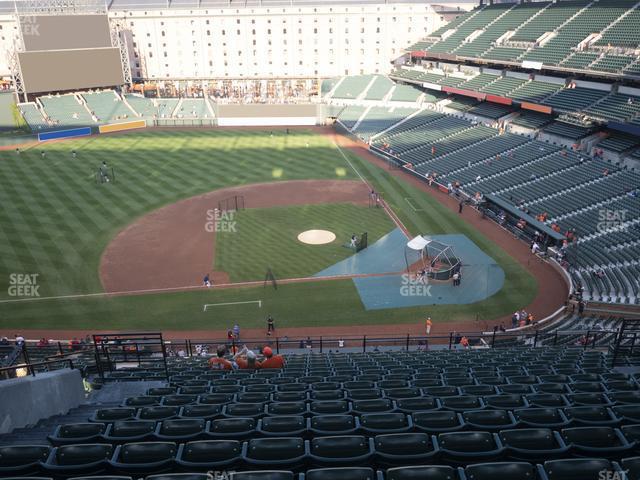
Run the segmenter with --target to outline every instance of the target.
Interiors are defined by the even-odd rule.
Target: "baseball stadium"
[[[640,329],[640,3],[636,0],[244,0],[0,0],[0,478],[43,480],[640,480]]]

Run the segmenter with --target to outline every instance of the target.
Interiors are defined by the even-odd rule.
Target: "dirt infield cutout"
[[[300,233],[297,238],[300,242],[311,245],[322,245],[326,244],[331,243],[336,240],[336,235],[332,232],[325,230],[307,230],[307,231]]]

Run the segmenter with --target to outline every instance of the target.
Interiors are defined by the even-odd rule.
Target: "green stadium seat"
[[[404,413],[412,413],[416,412],[436,410],[440,408],[440,404],[439,400],[433,397],[423,396],[424,397],[399,399],[396,403],[397,410]]]
[[[622,471],[626,472],[627,478],[629,480],[636,480],[640,479],[640,457],[631,457],[629,458],[625,458],[620,461],[620,466]]]
[[[378,399],[383,398],[384,394],[381,389],[374,388],[372,389],[365,389],[351,390],[347,390],[346,393],[347,398],[353,401],[366,400]]]
[[[546,428],[530,429],[519,429],[507,430],[499,432],[499,436],[503,444],[506,448],[508,458],[518,461],[539,462],[562,457],[568,453],[569,449],[565,444],[558,432]]]
[[[264,413],[265,403],[232,403],[224,406],[223,411],[223,415],[228,418],[238,417],[245,418],[253,418],[257,419],[262,417],[266,414]]]
[[[389,413],[395,411],[396,405],[393,400],[386,398],[376,398],[378,399],[362,400],[356,400],[352,402],[352,410],[354,414],[359,415],[369,413]]]
[[[318,467],[359,466],[367,466],[374,454],[373,438],[355,435],[353,436],[339,436],[317,437],[310,440],[309,458],[312,465]]]
[[[237,472],[231,472],[229,476],[229,480],[297,480],[297,475],[290,471],[282,471],[273,470],[269,471],[259,471]]]
[[[303,439],[298,437],[271,437],[262,439],[251,439],[243,444],[242,456],[244,463],[252,467],[256,467],[266,469],[280,467],[285,467],[291,470],[298,470],[304,465],[307,457],[308,450]]]
[[[426,479],[433,480],[458,480],[460,477],[457,470],[450,466],[406,466],[402,467],[397,467],[388,469],[385,476],[385,480],[422,480]]]
[[[51,452],[47,460],[43,464],[44,469],[51,474],[58,476],[85,475],[91,475],[103,473],[106,469],[113,454],[113,445],[101,443],[103,444],[87,444],[65,445],[54,448]]]
[[[267,403],[270,399],[270,394],[267,392],[249,392],[245,391],[236,395],[236,401],[240,403]]]
[[[565,442],[576,455],[590,457],[610,458],[619,457],[630,452],[634,445],[628,442],[620,430],[609,427],[575,427],[561,430],[561,436]]]
[[[449,464],[467,464],[471,462],[482,462],[495,461],[501,459],[505,451],[497,434],[492,434],[488,432],[454,432],[450,433],[441,433],[437,437],[442,459]]]
[[[460,395],[462,396],[445,397],[441,397],[440,400],[443,409],[457,411],[461,411],[478,409],[482,409],[486,406],[481,396],[479,397],[468,395]]]
[[[346,414],[351,412],[351,403],[343,400],[337,400],[335,401],[315,401],[311,402],[309,406],[309,410],[312,415],[339,414]]]
[[[295,415],[304,415],[308,413],[308,405],[304,402],[273,402],[267,404],[265,408],[265,413],[270,416],[284,415],[288,416]]]
[[[563,411],[568,420],[570,421],[572,426],[609,426],[614,427],[619,426],[620,421],[610,409],[603,406],[582,406],[578,407],[565,408]]]
[[[151,420],[158,421],[167,420],[171,419],[176,418],[181,408],[177,406],[152,406],[150,407],[143,407],[139,409],[136,418],[139,420]]]
[[[550,393],[538,393],[525,396],[528,403],[531,407],[538,408],[560,408],[570,406],[569,402],[564,396],[560,394]]]
[[[484,463],[467,466],[464,470],[464,475],[467,480],[493,480],[497,478],[503,478],[511,480],[534,480],[538,477],[536,467],[530,463],[522,462],[497,462],[495,463]]]
[[[311,469],[306,471],[304,480],[376,480],[376,474],[372,468],[364,467],[339,467],[335,468]]]
[[[619,405],[611,408],[614,415],[620,419],[623,424],[633,424],[640,423],[640,405]]]
[[[307,422],[303,416],[283,416],[266,417],[258,421],[256,432],[263,436],[303,436],[307,430]]]
[[[184,406],[180,409],[178,417],[182,419],[197,418],[208,420],[211,420],[222,416],[222,409],[223,405],[219,404],[196,404],[194,405],[188,405]]]
[[[495,432],[508,429],[515,428],[518,424],[512,413],[507,410],[473,410],[463,412],[462,416],[467,428],[474,430],[478,430]]]
[[[309,392],[309,399],[311,400],[318,401],[341,400],[345,398],[346,394],[343,390],[340,389],[336,390],[316,390]]]
[[[147,395],[145,396],[129,397],[123,402],[122,407],[133,407],[152,406],[159,405],[160,401],[160,397],[156,396],[151,396]]]
[[[140,442],[146,440],[151,439],[156,428],[156,422],[152,420],[142,420],[140,421],[119,421],[109,424],[104,435],[104,440],[113,443],[117,443]]]
[[[99,423],[76,423],[74,424],[66,424],[57,426],[53,434],[47,437],[50,442],[55,446],[80,443],[97,443],[102,437],[106,430],[107,425]]]
[[[412,415],[414,429],[420,432],[431,434],[435,434],[460,431],[466,427],[466,426],[461,414],[453,411],[431,411],[427,412],[417,412]]]
[[[362,431],[369,435],[374,435],[388,433],[401,433],[411,431],[413,428],[412,417],[401,413],[372,413],[370,414],[364,414],[360,416],[360,422]]]
[[[144,479],[159,480],[211,480],[211,475],[203,473],[167,473],[165,474],[149,475]]]
[[[307,430],[315,436],[325,436],[348,435],[357,433],[361,428],[361,422],[359,418],[351,415],[316,415],[307,420]]]
[[[196,441],[180,444],[176,457],[176,463],[185,470],[212,469],[230,469],[235,467],[241,459],[242,445],[238,440],[206,440],[204,441]]]
[[[173,466],[177,450],[176,444],[168,442],[143,442],[141,443],[128,443],[117,447],[109,463],[112,469],[118,473],[133,475],[149,475],[168,471]]]
[[[228,418],[212,420],[207,434],[211,437],[217,439],[242,439],[251,437],[256,433],[257,420],[253,418]]]
[[[40,473],[40,463],[46,461],[51,451],[51,447],[44,445],[16,445],[14,446],[0,446],[0,476],[7,476],[11,475],[24,476]]]
[[[547,461],[539,467],[545,476],[544,478],[550,480],[602,480],[602,472],[617,472],[616,468],[610,461],[600,458],[587,458],[583,459],[569,459],[553,460]]]
[[[271,394],[271,401],[276,402],[298,402],[307,400],[307,393],[303,391],[299,392],[291,391],[293,392],[275,392]]]
[[[158,423],[154,436],[158,441],[173,442],[182,442],[192,440],[196,440],[203,437],[204,433],[208,426],[206,420],[199,418],[192,418],[190,419],[178,419],[166,420]]]
[[[177,387],[154,387],[156,388],[151,388],[147,390],[147,395],[155,397],[175,394],[177,391]]]
[[[377,435],[374,440],[374,446],[377,464],[385,467],[415,465],[432,463],[433,459],[438,455],[438,446],[434,443],[429,435],[422,433],[400,433],[394,434]]]

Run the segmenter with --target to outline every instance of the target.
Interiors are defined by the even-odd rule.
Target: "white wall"
[[[380,4],[361,5],[230,8],[186,11],[169,10],[161,11],[109,12],[113,22],[117,22],[127,33],[133,76],[154,79],[253,78],[325,77],[366,73],[388,73],[392,67],[389,61],[401,55],[404,49],[441,26],[444,22],[431,6],[423,4]]]

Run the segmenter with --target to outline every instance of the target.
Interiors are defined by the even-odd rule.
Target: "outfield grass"
[[[264,279],[267,268],[271,268],[277,278],[297,278],[310,276],[352,255],[355,251],[347,246],[352,233],[368,232],[368,243],[373,243],[396,227],[383,210],[343,203],[339,204],[307,205],[254,209],[237,212],[234,218],[234,231],[220,232],[216,234],[215,269],[227,272],[233,282],[260,280]],[[336,234],[336,241],[323,245],[307,245],[296,240],[299,233],[313,229],[328,230]]]
[[[427,313],[438,321],[488,319],[507,314],[531,302],[536,292],[535,279],[511,257],[430,196],[351,153],[338,151],[326,138],[302,131],[270,136],[268,132],[220,130],[182,131],[150,130],[124,135],[100,136],[45,145],[46,158],[40,157],[40,148],[21,153],[0,151],[0,302],[7,299],[10,273],[39,273],[40,296],[83,294],[101,291],[98,273],[99,257],[115,234],[141,215],[178,200],[227,186],[290,179],[357,179],[344,157],[375,185],[412,233],[464,233],[497,262],[506,273],[505,287],[491,298],[476,304],[365,311],[351,280],[280,286],[277,292],[262,287],[230,290],[208,290],[158,295],[103,298],[99,297],[0,304],[0,328],[140,328],[163,329],[223,328],[238,320],[243,327],[263,325],[265,311],[251,311],[248,306],[202,313],[203,303],[254,300],[264,296],[265,308],[278,317],[279,326],[352,325],[419,321]],[[95,185],[92,174],[103,159],[116,169],[116,185]],[[405,200],[408,196],[419,211],[415,212]],[[79,152],[76,159],[71,158],[71,149]]]
[[[355,178],[326,138],[301,131],[270,136],[269,132],[216,130],[164,131],[149,130],[126,135],[93,137],[50,144],[42,147],[47,157],[41,159],[40,148],[33,148],[18,155],[14,151],[0,152],[0,284],[0,299],[6,298],[10,273],[38,273],[41,296],[51,296],[98,292],[102,290],[97,272],[101,253],[116,233],[137,218],[153,210],[181,199],[224,187],[273,180]],[[95,185],[94,172],[103,160],[115,169],[116,185]],[[72,149],[78,151],[76,160],[71,155]]]

